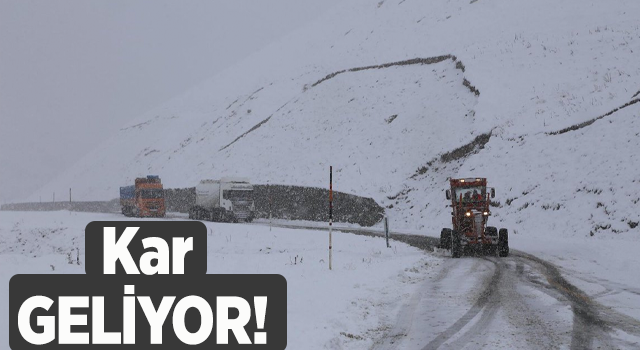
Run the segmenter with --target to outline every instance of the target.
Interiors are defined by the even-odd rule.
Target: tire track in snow
[[[551,327],[539,316],[540,310],[532,309],[527,300],[527,296],[523,295],[521,281],[524,277],[525,264],[520,259],[488,257],[483,257],[482,260],[492,263],[494,268],[494,273],[485,292],[486,294],[480,297],[472,309],[477,316],[470,318],[464,317],[458,320],[461,324],[451,326],[447,331],[453,331],[448,334],[441,334],[422,349],[459,349],[468,345],[487,346],[487,340],[491,335],[496,333],[500,334],[502,330],[497,327],[494,321],[500,312],[510,324],[514,325],[516,329],[526,329],[525,333],[521,335],[527,341],[520,344],[535,349],[552,348],[558,344],[563,333],[555,327]],[[480,310],[476,308],[479,303],[483,304]]]
[[[460,261],[456,261],[447,258],[443,262],[442,266],[434,278],[425,280],[410,300],[403,305],[397,315],[397,320],[391,331],[387,333],[375,343],[372,349],[378,350],[383,349],[395,349],[408,346],[405,342],[412,342],[416,339],[405,340],[411,334],[419,333],[421,329],[415,328],[421,325],[415,325],[414,320],[419,319],[425,316],[429,315],[429,306],[421,303],[433,303],[437,296],[444,296],[450,294],[452,290],[456,291],[466,287],[460,285],[468,282],[470,276],[476,277],[480,277],[480,274],[487,274],[479,268],[487,266],[483,264],[477,264],[469,259],[461,261],[473,264],[461,264]],[[481,287],[469,294],[473,295],[485,293],[490,284],[494,271],[491,271],[486,277],[482,277],[480,283],[475,284]],[[470,319],[474,318],[470,315]]]
[[[401,308],[398,319],[392,329],[388,332],[380,339],[373,343],[372,349],[376,350],[393,348],[397,346],[396,342],[407,336],[408,332],[413,326],[413,321],[415,318],[415,312],[418,308],[419,304],[423,301],[423,292],[420,287],[415,294],[413,294],[408,303],[404,304]]]
[[[587,275],[584,273],[578,271],[565,269],[571,271],[572,275],[584,281],[602,286],[604,288],[611,293],[601,292],[599,296],[614,294],[618,294],[624,292],[640,296],[640,289],[636,288],[620,283],[611,281],[593,276]],[[592,298],[596,298],[596,296],[592,296]]]
[[[618,329],[635,336],[640,336],[640,321],[599,304],[585,293],[566,280],[555,265],[532,255],[519,251],[514,253],[515,256],[529,262],[528,264],[543,273],[552,287],[569,301],[573,312],[573,327],[570,348],[573,350],[599,348],[617,348],[610,334],[613,329]]]
[[[554,264],[530,254],[515,250],[511,250],[510,258],[502,258],[498,260],[515,260],[516,265],[515,274],[522,276],[522,281],[553,297],[562,302],[568,302],[571,307],[573,318],[570,346],[571,350],[601,348],[615,348],[610,333],[613,329],[619,329],[629,334],[640,337],[640,321],[605,307],[596,302],[585,293],[566,280]],[[492,299],[492,295],[500,290],[500,279],[508,268],[506,264],[498,264],[487,287],[470,309],[447,329],[426,345],[423,349],[438,349],[474,319]],[[397,233],[390,233],[390,238],[433,253],[439,243],[439,238],[418,235]],[[334,227],[334,230],[361,235],[377,237],[383,237],[383,232],[372,229]],[[524,272],[526,266],[541,273],[546,279],[548,284],[529,279]],[[328,230],[328,227],[287,224],[280,224],[272,226],[296,229]],[[460,335],[468,339],[473,339],[473,332],[468,335]],[[636,344],[624,342],[623,347]],[[442,278],[446,277],[449,272],[444,272]],[[464,346],[461,341],[455,345]],[[487,317],[493,318],[491,311]],[[560,346],[563,344],[553,344],[553,346]],[[502,303],[498,303],[498,307],[502,307]]]
[[[557,348],[570,342],[570,332],[573,325],[562,316],[568,316],[569,312],[559,313],[556,304],[569,306],[568,300],[548,285],[543,283],[544,276],[525,261],[513,255],[508,258],[500,258],[495,261],[503,271],[503,278],[500,282],[501,286],[498,291],[500,306],[505,320],[517,330],[525,330],[517,335],[522,340],[520,345],[534,349],[546,349]]]
[[[472,340],[478,340],[478,335],[482,335],[484,330],[489,327],[497,312],[499,307],[499,301],[496,297],[496,293],[502,274],[502,269],[493,261],[486,259],[494,264],[494,271],[490,278],[485,283],[485,287],[476,302],[469,311],[443,332],[441,333],[423,348],[423,350],[431,350],[440,348],[446,342],[458,333],[478,315],[482,310],[482,314],[477,322],[459,338],[450,345],[454,348],[461,348]]]

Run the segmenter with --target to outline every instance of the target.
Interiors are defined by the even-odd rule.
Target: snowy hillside
[[[449,219],[443,192],[449,176],[484,176],[497,188],[499,207],[494,209],[495,216],[516,232],[534,235],[543,232],[568,236],[639,231],[640,213],[632,209],[640,200],[640,158],[632,151],[640,146],[640,103],[630,105],[577,130],[554,134],[565,128],[587,122],[638,99],[640,87],[640,3],[636,1],[566,1],[452,0],[448,1],[384,0],[378,2],[354,0],[338,6],[317,20],[190,91],[140,117],[37,193],[64,193],[72,186],[77,200],[110,199],[117,196],[117,188],[144,174],[159,174],[167,187],[193,186],[199,179],[233,175],[247,175],[255,182],[326,187],[329,165],[334,165],[334,189],[372,197],[387,208],[393,225],[435,235]]]

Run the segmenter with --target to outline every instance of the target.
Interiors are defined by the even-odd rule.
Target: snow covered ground
[[[288,349],[313,349],[332,348],[359,349],[370,345],[382,335],[388,320],[394,318],[399,296],[412,295],[418,286],[416,282],[424,279],[443,260],[401,243],[394,243],[391,249],[387,248],[383,239],[367,237],[335,232],[333,236],[334,252],[333,271],[328,270],[327,254],[328,236],[326,232],[277,228],[262,226],[206,223],[208,230],[208,273],[222,274],[241,273],[257,273],[282,274],[288,281]],[[0,212],[0,316],[0,349],[8,349],[8,295],[9,279],[15,274],[48,273],[84,274],[84,228],[92,220],[127,220],[120,215],[61,212]]]
[[[553,246],[544,241],[515,236],[511,247],[532,254],[557,265],[562,276],[592,300],[587,305],[599,318],[616,327],[605,331],[575,316],[576,301],[566,295],[544,266],[515,251],[512,257],[502,259],[473,257],[452,260],[445,251],[438,250],[428,253],[398,242],[386,249],[384,239],[334,232],[334,271],[327,271],[327,231],[270,227],[266,221],[253,225],[208,223],[208,273],[275,273],[284,275],[288,283],[288,348],[295,349],[406,349],[468,348],[514,349],[551,348],[567,349],[588,348],[633,348],[640,345],[640,280],[635,269],[640,260],[631,243],[612,239],[595,248],[591,237],[557,240]],[[0,291],[0,315],[8,312],[8,280],[15,273],[84,273],[84,227],[92,220],[131,220],[118,215],[61,211],[57,212],[0,212],[0,281],[4,286]],[[8,324],[6,317],[0,320],[0,339],[7,339]],[[276,222],[280,224],[305,225],[299,222]],[[0,348],[8,348],[8,342],[2,341]]]

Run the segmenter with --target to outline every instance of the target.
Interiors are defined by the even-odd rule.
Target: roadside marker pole
[[[332,192],[332,166],[330,166],[330,175],[329,208],[329,269],[332,270],[332,201],[333,197]]]
[[[389,230],[388,221],[388,217],[385,216],[384,219],[384,226],[386,241],[387,248],[390,248],[389,241]]]

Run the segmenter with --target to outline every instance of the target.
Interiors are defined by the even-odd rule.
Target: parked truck
[[[189,218],[197,220],[207,220],[221,222],[236,222],[240,221],[251,222],[254,217],[255,210],[253,194],[254,194],[253,187],[247,178],[233,177],[226,177],[219,180],[202,180],[196,187],[196,204],[189,209]]]
[[[135,184],[130,186],[120,187],[120,201],[122,212],[125,216],[140,217],[165,217],[165,202],[163,186],[159,177],[154,175],[148,175],[147,177],[135,179]]]
[[[459,258],[465,250],[470,250],[492,254],[498,253],[501,258],[509,255],[508,232],[506,228],[498,229],[492,226],[487,226],[488,219],[491,215],[490,206],[491,198],[495,198],[495,188],[487,188],[487,178],[461,178],[459,179],[450,179],[450,189],[446,189],[446,198],[451,201],[452,228],[443,228],[440,237],[440,248],[450,249],[452,257]]]

